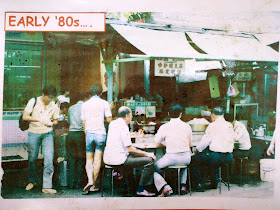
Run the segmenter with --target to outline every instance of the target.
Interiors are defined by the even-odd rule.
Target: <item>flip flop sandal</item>
[[[100,190],[101,189],[94,187],[92,187],[88,190],[91,192],[96,192]]]
[[[90,193],[90,189],[93,185],[92,184],[88,184],[83,190],[83,195],[86,195]]]

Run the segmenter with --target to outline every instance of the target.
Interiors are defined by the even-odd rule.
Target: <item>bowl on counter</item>
[[[208,124],[188,124],[190,125],[193,132],[204,132],[208,126]]]

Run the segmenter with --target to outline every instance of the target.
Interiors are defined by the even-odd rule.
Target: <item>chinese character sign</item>
[[[186,60],[182,59],[166,58],[163,58],[159,59],[155,59],[155,76],[173,77],[177,75],[180,75],[185,69],[185,61]]]

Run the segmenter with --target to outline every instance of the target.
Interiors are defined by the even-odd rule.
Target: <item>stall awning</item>
[[[187,39],[185,33],[181,32],[163,31],[149,29],[145,29],[137,27],[124,25],[111,24],[112,27],[123,37],[142,52],[151,57],[167,57],[171,58],[175,57],[182,58],[211,59],[209,60],[226,60],[249,61],[278,61],[278,54],[271,48],[261,43],[257,39],[220,35],[205,34],[193,33],[187,33],[193,43],[207,54],[201,53],[192,46]]]
[[[151,57],[167,57],[171,58],[175,57],[182,58],[211,58],[206,54],[202,54],[196,51],[188,42],[186,38],[184,33],[180,32],[159,31],[157,30],[146,29],[130,26],[111,24],[112,27],[123,37],[142,52]]]
[[[224,59],[244,61],[269,61],[278,62],[278,53],[269,47],[263,44],[256,39],[252,38],[216,35],[202,34],[187,32],[189,36],[195,44],[212,56],[219,59]]]

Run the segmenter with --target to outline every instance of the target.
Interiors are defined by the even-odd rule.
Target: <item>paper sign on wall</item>
[[[173,77],[181,74],[181,72],[185,70],[185,61],[186,60],[182,59],[166,58],[163,58],[159,59],[155,59],[155,76]]]

